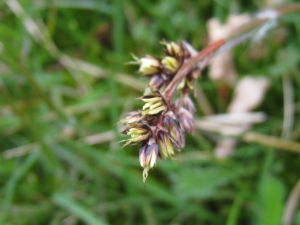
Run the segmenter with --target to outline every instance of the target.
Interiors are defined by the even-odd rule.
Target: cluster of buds
[[[139,58],[133,55],[134,61],[127,64],[136,64],[140,66],[138,72],[142,74],[142,76],[150,77],[149,87],[154,90],[163,90],[168,85],[182,65],[189,59],[197,53],[188,43],[182,41],[178,44],[172,42],[168,42],[164,41],[160,42],[165,46],[164,52],[165,56],[161,58],[158,58],[148,55],[142,58]],[[178,90],[183,90],[187,87],[189,89],[193,89],[193,84],[196,79],[200,76],[200,70],[198,66],[195,66],[191,71],[181,82],[178,86]]]
[[[180,42],[177,44],[173,42],[161,42],[165,47],[164,51],[165,56],[161,58],[157,58],[148,55],[143,58],[138,58],[134,56],[135,61],[129,63],[139,65],[139,72],[144,76],[150,77],[149,88],[146,89],[144,95],[137,99],[145,103],[141,110],[130,112],[128,116],[119,122],[127,127],[122,133],[129,135],[130,138],[121,142],[125,142],[124,146],[131,145],[140,145],[139,158],[140,165],[144,168],[143,175],[143,181],[145,182],[148,175],[148,171],[155,165],[158,158],[172,158],[175,153],[174,149],[180,151],[185,145],[185,131],[192,133],[194,129],[194,118],[195,108],[193,103],[189,96],[190,91],[193,89],[194,82],[200,75],[200,69],[197,65],[190,70],[177,86],[178,98],[173,103],[170,98],[166,99],[164,95],[164,91],[185,62],[197,53],[188,43]]]

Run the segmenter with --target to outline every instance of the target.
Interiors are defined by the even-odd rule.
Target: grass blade
[[[83,221],[86,223],[84,224],[93,225],[109,225],[105,221],[95,215],[89,210],[85,208],[81,205],[70,198],[65,194],[59,193],[55,193],[52,198],[55,203],[61,207],[67,210]]]

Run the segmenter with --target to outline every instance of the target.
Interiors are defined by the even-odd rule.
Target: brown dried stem
[[[291,225],[293,221],[294,215],[296,211],[299,202],[300,194],[300,181],[299,179],[297,183],[294,187],[292,191],[289,195],[288,199],[286,203],[283,215],[282,222],[283,225]]]
[[[252,132],[248,132],[243,135],[243,140],[247,142],[250,142],[268,146],[273,148],[280,149],[297,153],[300,153],[300,143],[295,142],[287,140],[286,140],[272,136],[261,134],[256,133]]]

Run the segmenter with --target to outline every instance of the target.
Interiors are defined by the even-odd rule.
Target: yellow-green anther
[[[143,110],[146,110],[148,107],[149,109],[152,103],[147,103],[143,106]]]
[[[158,102],[149,106],[150,110],[153,109],[157,108],[164,105],[161,104],[161,102]]]
[[[149,111],[150,116],[151,115],[154,115],[159,113],[165,110],[166,107],[165,106],[161,106],[161,107],[156,108]]]
[[[125,123],[130,124],[135,123],[141,120],[142,119],[142,115],[140,114],[136,115],[133,115],[126,117],[125,121],[124,119]]]
[[[180,53],[180,49],[179,45],[173,42],[166,42],[165,41],[161,42],[161,43],[166,46],[167,50],[167,53],[171,55],[179,55]]]
[[[127,133],[128,135],[132,135],[143,134],[147,133],[147,131],[143,129],[132,128],[131,127]]]
[[[162,157],[164,158],[168,158],[174,154],[173,146],[170,139],[168,139],[170,138],[164,135],[163,139],[159,138],[158,140],[158,144],[160,149],[161,154],[162,152]]]
[[[151,103],[156,102],[161,100],[161,97],[154,97],[150,98],[141,98],[142,101],[147,103]]]
[[[176,129],[172,126],[170,129],[170,134],[177,142],[178,140],[178,139],[174,129]]]
[[[141,142],[147,139],[148,139],[150,134],[148,130],[143,128],[138,128],[138,127],[136,128],[131,128],[127,130],[126,134],[132,136],[129,139],[121,141],[122,142],[126,142],[123,146],[123,147],[131,144]]]
[[[193,84],[191,80],[187,80],[187,85],[190,90],[193,90],[194,86],[193,88]]]
[[[171,72],[173,73],[176,72],[179,66],[179,65],[178,61],[174,58],[169,56],[166,56],[162,61],[162,63],[164,67],[165,68]]]
[[[139,98],[143,101],[147,103],[141,108],[143,109],[142,114],[145,115],[152,115],[157,114],[165,110],[166,108],[166,106],[162,98],[163,97],[155,97],[149,98],[143,97],[145,98]]]
[[[163,158],[166,158],[167,156],[167,152],[165,146],[163,142],[163,140],[159,139],[158,142],[157,141],[160,150],[160,154],[161,153]]]
[[[166,45],[166,46],[168,50],[168,52],[171,52],[169,53],[174,52],[175,54],[179,54],[180,49],[178,45],[176,43],[172,42],[170,42],[170,43]]]
[[[139,142],[145,139],[145,137],[146,139],[148,135],[146,134],[142,135],[134,135],[129,139],[130,143],[137,142]]]
[[[167,137],[166,140],[166,147],[168,155],[170,156],[174,154],[173,146],[170,139]]]
[[[181,90],[185,87],[186,83],[186,78],[183,78],[179,84],[178,83],[177,90]]]
[[[148,107],[150,108],[145,108],[143,112],[142,111],[143,115],[154,115],[160,113],[166,109],[167,108],[163,105],[159,106],[161,107],[152,108]]]
[[[182,81],[178,84],[177,89],[177,90],[181,90],[185,87],[187,87],[191,90],[193,90],[193,84],[191,80],[187,78],[186,78],[182,79]]]

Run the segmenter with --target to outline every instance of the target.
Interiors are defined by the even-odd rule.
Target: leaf
[[[76,202],[70,198],[65,194],[59,193],[57,193],[53,195],[53,199],[56,204],[67,210],[83,221],[88,225],[107,225],[107,223],[99,217],[98,217],[95,215],[88,209]]]
[[[216,168],[203,168],[199,169],[191,169],[193,170],[187,169],[182,171],[178,176],[176,181],[177,185],[174,190],[176,191],[178,196],[185,199],[189,198],[200,199],[206,199],[212,197],[219,188],[227,184],[234,178],[240,174],[240,170],[234,170],[230,171],[222,169]]]
[[[284,205],[284,188],[282,183],[278,178],[271,176],[266,176],[266,177],[262,182],[259,192],[258,197],[258,202],[259,206],[256,210],[257,222],[256,220],[255,224],[260,225],[276,225],[280,224]]]

